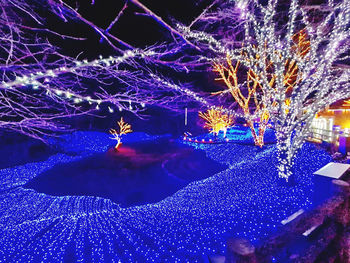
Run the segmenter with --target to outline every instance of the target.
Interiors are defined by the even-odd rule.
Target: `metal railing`
[[[316,128],[312,128],[310,129],[309,138],[311,139],[323,141],[336,144],[339,142],[339,136],[343,134],[343,131],[338,129],[329,130]]]

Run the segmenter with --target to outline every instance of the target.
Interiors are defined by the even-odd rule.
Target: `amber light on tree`
[[[119,133],[118,131],[114,129],[110,129],[109,133],[113,135],[112,139],[117,140],[117,143],[115,147],[115,150],[118,150],[122,143],[122,135],[124,135],[132,132],[131,125],[125,122],[124,121],[122,116],[120,120],[117,123],[119,127]]]
[[[237,61],[234,66],[229,56],[227,56],[226,61],[227,67],[222,63],[214,63],[214,71],[218,72],[221,77],[216,80],[223,80],[227,88],[232,96],[238,104],[243,111],[244,117],[247,123],[250,128],[255,144],[261,147],[264,145],[263,136],[269,120],[269,113],[265,105],[258,97],[260,92],[264,92],[259,83],[259,79],[253,70],[248,69],[247,76],[246,87],[243,89],[238,79],[237,73],[241,62]],[[257,132],[254,126],[255,116],[260,112],[260,124]],[[213,94],[221,94],[226,91],[221,91]],[[244,93],[245,90],[246,96]]]
[[[291,99],[290,99],[293,89],[297,83],[302,80],[298,75],[298,68],[297,61],[293,60],[287,59],[285,65],[285,72],[283,76],[283,82],[286,88],[286,92],[287,100],[286,98],[285,103],[287,110],[288,114],[288,108],[291,103]],[[302,29],[297,33],[292,36],[292,39],[294,43],[292,50],[296,55],[303,59],[308,53],[310,49],[310,42],[306,30]]]
[[[266,103],[260,98],[264,97],[266,91],[261,83],[263,81],[263,77],[256,74],[252,68],[246,68],[246,82],[242,83],[237,75],[239,71],[240,61],[233,63],[229,55],[227,55],[225,64],[221,62],[214,62],[214,69],[220,76],[217,80],[223,81],[231,95],[241,108],[245,119],[251,130],[252,136],[256,145],[260,147],[264,146],[264,135],[270,118],[270,114]],[[283,82],[285,86],[286,97],[285,102],[285,112],[288,113],[291,102],[290,95],[298,80],[298,67],[296,61],[287,59],[285,63],[285,71],[283,75]],[[308,52],[310,48],[310,41],[305,30],[301,30],[292,36],[292,39],[295,44],[292,48],[300,57],[304,57]],[[256,54],[256,67],[261,61],[265,65],[265,72],[272,72],[265,75],[269,77],[267,81],[270,91],[276,91],[275,83],[276,75],[271,70],[273,65],[267,58],[266,50],[264,50],[261,57],[258,51]],[[251,58],[243,51],[241,52],[246,63],[251,63]],[[254,125],[255,121],[259,123],[258,130],[255,129]],[[277,105],[276,100],[271,103],[275,108]],[[226,91],[220,91],[213,94],[222,94]],[[257,49],[256,45],[252,45],[252,49]]]
[[[206,111],[205,113],[199,112],[199,116],[206,121],[204,125],[204,127],[208,129],[209,131],[215,135],[216,135],[220,132],[218,131],[223,131],[224,133],[224,137],[226,136],[226,132],[228,127],[232,126],[234,122],[233,118],[229,115],[224,113],[222,107],[216,109],[213,108]]]

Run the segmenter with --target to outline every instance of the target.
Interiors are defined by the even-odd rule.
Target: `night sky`
[[[63,53],[70,56],[90,60],[95,59],[100,55],[107,57],[111,55],[119,55],[106,41],[102,40],[99,34],[89,26],[78,20],[66,22],[56,16],[51,16],[44,12],[44,16],[50,28],[63,34],[76,37],[85,38],[87,40],[79,40],[63,39],[54,35],[50,35],[50,41],[60,48]],[[123,14],[118,21],[109,32],[120,39],[137,48],[144,48],[148,46],[165,42],[172,42],[173,39],[169,31],[156,22],[153,18],[144,15],[144,11],[137,7],[133,3],[129,3]],[[143,0],[142,3],[173,27],[179,22],[188,25],[194,18],[198,16],[211,1],[207,0],[196,1],[190,0],[169,0],[165,1],[159,0]],[[73,1],[66,0],[65,2],[78,11],[83,17],[102,29],[106,29],[118,14],[125,4],[123,0],[114,1],[104,0],[95,0],[94,4],[87,0]],[[215,76],[209,76],[208,73],[204,74],[197,74],[195,73],[183,78],[176,76],[181,82],[198,82],[197,86],[203,86],[205,90],[216,91],[218,87],[210,88],[216,85],[214,80]]]
[[[141,48],[169,40],[171,36],[167,30],[160,25],[151,17],[144,15],[144,11],[137,7],[133,3],[129,3],[122,16],[109,32],[131,45],[135,47]],[[99,41],[100,37],[93,29],[79,21],[65,23],[61,20],[51,17],[47,17],[52,28],[68,35],[72,35],[89,39],[85,41],[72,41],[66,40],[63,42],[57,39],[58,43],[68,54],[73,56],[79,54],[84,48],[82,56],[93,57],[98,53],[107,54],[113,52],[107,44]],[[196,15],[200,14],[203,9],[210,1],[206,0],[200,1],[178,0],[151,0],[145,1],[141,2],[167,22],[175,27],[175,21],[179,21],[180,23],[189,24]],[[78,12],[85,18],[101,28],[106,29],[111,22],[112,22],[124,5],[125,1],[120,0],[116,1],[102,0],[95,0],[94,4],[87,0],[73,1],[66,0],[65,2],[74,8],[77,8]]]

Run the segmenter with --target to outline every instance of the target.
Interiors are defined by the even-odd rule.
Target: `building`
[[[323,111],[317,114],[312,122],[310,140],[317,142],[326,142],[334,144],[339,152],[345,154],[350,151],[350,99],[339,101],[333,104]]]

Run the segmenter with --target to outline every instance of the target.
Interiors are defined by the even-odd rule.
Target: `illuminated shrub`
[[[120,120],[117,123],[119,127],[119,133],[118,131],[114,129],[110,129],[109,131],[112,136],[113,136],[112,139],[117,140],[117,143],[115,147],[115,150],[119,150],[118,149],[121,145],[122,144],[121,139],[122,141],[122,135],[124,135],[132,132],[131,125],[125,122],[124,121],[122,116]]]
[[[204,128],[206,128],[212,133],[216,135],[218,134],[221,129],[224,133],[224,136],[226,136],[226,131],[228,127],[232,126],[234,122],[232,116],[229,115],[222,112],[222,107],[218,109],[210,109],[205,112],[206,113],[199,112],[199,116],[206,121],[204,125]]]

